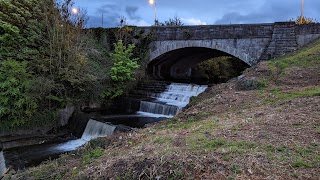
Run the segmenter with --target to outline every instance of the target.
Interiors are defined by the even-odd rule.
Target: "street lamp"
[[[79,12],[79,10],[78,9],[73,7],[71,10],[73,14],[77,15]]]
[[[156,0],[149,0],[149,4],[154,6],[154,25],[156,26],[157,19],[156,16]]]
[[[304,23],[303,22],[304,6],[304,0],[302,0],[301,12],[300,19],[300,24]]]

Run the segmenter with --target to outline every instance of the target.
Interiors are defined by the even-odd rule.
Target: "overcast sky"
[[[167,20],[176,16],[180,18],[185,25],[214,24],[228,24],[251,23],[265,23],[282,21],[286,21],[292,18],[295,18],[300,15],[301,4],[301,0],[156,0],[157,18],[160,22]],[[104,27],[114,27],[118,25],[120,18],[124,17],[128,25],[145,26],[149,26],[153,24],[154,20],[154,7],[149,5],[147,0],[74,0],[76,9],[77,8],[85,9],[89,18],[87,25],[89,27],[102,27],[102,14],[104,17]],[[305,0],[305,16],[314,18],[320,21],[320,0]]]

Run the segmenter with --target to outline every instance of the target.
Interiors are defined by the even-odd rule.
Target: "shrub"
[[[295,23],[300,25],[305,24],[317,23],[317,20],[313,18],[309,18],[304,16],[298,16],[295,20],[294,18],[290,19],[290,22],[295,22]]]
[[[31,81],[30,79],[31,75],[26,71],[27,63],[25,62],[20,62],[13,60],[7,60],[0,63],[0,121],[7,120],[11,121],[13,125],[21,126],[32,116],[35,111],[37,107],[36,103],[34,99],[30,94],[30,85]]]
[[[103,94],[104,97],[109,97],[112,99],[114,98],[122,95],[127,83],[127,82],[135,80],[134,75],[133,77],[134,71],[135,69],[139,68],[139,66],[137,62],[138,58],[132,58],[133,53],[132,53],[135,46],[133,44],[129,44],[128,47],[124,46],[122,42],[122,40],[119,40],[117,44],[115,44],[115,51],[110,54],[113,61],[114,62],[110,75],[112,82],[111,87],[108,88]]]

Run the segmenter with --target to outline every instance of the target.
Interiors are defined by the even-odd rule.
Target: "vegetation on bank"
[[[101,178],[126,179],[248,179],[262,179],[266,178],[279,179],[319,179],[320,157],[319,132],[320,116],[319,112],[320,94],[319,90],[320,74],[320,39],[311,45],[295,53],[271,61],[263,62],[256,66],[247,70],[241,82],[250,81],[258,81],[265,82],[263,88],[247,90],[238,89],[238,80],[234,79],[229,82],[211,87],[196,99],[192,101],[191,106],[176,117],[135,132],[119,134],[95,140],[79,151],[63,155],[59,159],[46,162],[37,167],[31,168],[13,175],[12,179],[28,178],[33,179],[49,178],[54,179],[97,179]]]
[[[143,73],[135,73],[143,70],[138,70],[139,66],[143,68],[148,44],[152,40],[152,36],[137,33],[135,38],[133,29],[123,24],[118,28],[108,31],[102,29],[99,37],[99,29],[84,30],[86,19],[85,13],[80,11],[76,14],[72,13],[73,0],[54,1],[50,0],[39,1],[31,0],[22,1],[0,0],[0,128],[0,132],[8,131],[35,126],[39,127],[51,125],[56,125],[54,115],[56,110],[71,104],[78,106],[85,105],[94,102],[100,102],[103,96],[106,105],[111,101],[110,97],[117,97],[126,92],[133,86],[135,77],[143,76]],[[133,45],[134,39],[138,49]],[[107,32],[110,36],[105,40]]]
[[[112,99],[114,98],[122,95],[125,88],[128,81],[132,81],[135,80],[133,73],[135,69],[139,68],[139,66],[137,62],[139,58],[132,58],[134,46],[133,44],[129,44],[128,47],[124,46],[122,40],[119,40],[117,44],[115,45],[115,49],[113,53],[111,53],[111,59],[112,59],[114,63],[111,69],[110,75],[112,82],[113,80],[112,87],[108,88],[103,94],[104,97],[107,97]]]
[[[199,81],[201,82],[205,82],[208,84],[215,84],[227,82],[231,78],[239,76],[246,68],[251,67],[245,63],[237,58],[233,57],[225,56],[220,56],[222,57],[218,57],[210,59],[200,63],[194,68],[193,69],[193,73],[197,73],[199,77]]]

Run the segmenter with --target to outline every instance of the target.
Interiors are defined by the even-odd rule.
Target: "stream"
[[[0,151],[0,178],[7,166],[12,166],[15,170],[38,165],[45,160],[57,158],[60,154],[71,151],[76,150],[83,145],[94,138],[107,136],[113,134],[118,124],[133,127],[143,127],[145,124],[158,122],[164,119],[173,117],[179,113],[189,103],[191,96],[197,96],[206,90],[207,86],[202,86],[193,84],[158,82],[140,85],[137,89],[130,94],[131,98],[139,99],[140,103],[138,111],[133,114],[119,115],[111,115],[103,116],[98,119],[90,119],[87,124],[81,138],[72,140],[62,143],[43,144],[24,147],[6,150],[4,152]]]

